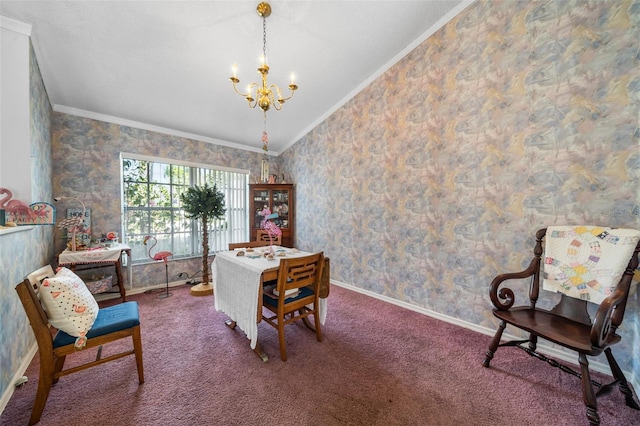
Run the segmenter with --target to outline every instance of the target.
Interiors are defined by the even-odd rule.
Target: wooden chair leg
[[[635,400],[633,396],[633,392],[629,386],[627,380],[614,357],[610,348],[605,349],[605,354],[607,359],[614,378],[615,378],[619,385],[620,392],[625,396],[625,401],[626,405],[636,410],[640,410],[640,406]]]
[[[533,334],[530,334],[529,341],[529,345],[528,345],[531,350],[535,352],[537,350],[537,346],[538,336]]]
[[[54,372],[55,374],[60,373],[63,369],[66,358],[64,355],[59,357],[55,358],[54,365]],[[59,377],[54,376],[53,379],[52,383],[54,384],[58,382],[59,378]]]
[[[285,338],[284,333],[284,318],[279,318],[278,321],[278,331],[281,359],[283,361],[287,361],[286,346]]]
[[[29,422],[30,426],[38,423],[39,422],[44,409],[53,383],[54,369],[54,364],[53,360],[45,360],[41,359],[40,373],[38,386],[35,401],[32,410]]]
[[[579,353],[579,363],[581,367],[581,382],[584,402],[587,408],[587,417],[591,426],[596,426],[600,424],[600,419],[597,410],[597,401],[590,378],[589,365],[587,358],[585,354]]]
[[[139,384],[144,384],[144,373],[142,353],[142,348],[140,327],[136,326],[133,330],[133,334],[132,337],[135,355],[138,375],[139,380]]]
[[[317,311],[314,315],[314,323],[316,331],[317,339],[318,342],[322,342],[323,339],[321,331],[321,326],[320,322],[318,318],[318,314]]]
[[[494,356],[494,355],[498,348],[499,342],[500,344],[501,337],[506,327],[506,322],[502,320],[490,345],[490,346],[485,355],[485,359],[483,363],[483,367],[490,367],[490,363]]]

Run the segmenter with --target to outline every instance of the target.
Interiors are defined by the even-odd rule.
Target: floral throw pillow
[[[63,267],[58,269],[55,277],[45,279],[39,289],[40,300],[52,326],[72,336],[77,337],[75,345],[78,349],[86,346],[86,335],[95,322],[99,309],[98,304],[82,280],[69,269]]]

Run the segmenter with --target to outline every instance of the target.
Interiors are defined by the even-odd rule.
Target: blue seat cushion
[[[140,324],[139,317],[138,303],[133,301],[129,301],[120,304],[99,309],[96,320],[86,336],[89,339],[136,326]],[[75,343],[76,338],[62,331],[58,330],[53,341],[53,347],[55,348]]]
[[[302,287],[299,294],[297,296],[285,299],[285,304],[293,301],[313,295],[313,291],[307,287]],[[277,307],[278,303],[278,299],[275,299],[266,295],[263,295],[263,303],[268,304],[272,306]]]

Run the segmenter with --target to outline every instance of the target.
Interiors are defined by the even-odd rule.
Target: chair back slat
[[[266,241],[262,241],[258,240],[259,241],[254,241],[235,243],[229,243],[228,245],[228,249],[230,250],[246,248],[251,248],[268,246],[270,242]]]
[[[259,241],[264,241],[268,243],[269,244],[271,244],[271,242],[275,245],[281,245],[281,241],[282,241],[281,235],[274,236],[270,238],[270,237],[267,231],[263,230],[258,230],[257,233],[257,238],[255,238]]]
[[[317,292],[322,272],[323,262],[323,258],[322,253],[316,254],[299,258],[283,259],[281,262],[277,287],[279,292],[282,293],[287,290],[305,287],[311,287],[314,292]]]
[[[581,300],[562,294],[561,295],[561,299],[551,310],[554,314],[588,325],[592,325],[592,321],[587,309],[587,301]]]
[[[314,263],[309,263],[307,264],[289,266],[285,287],[286,289],[306,287],[314,284],[316,280],[318,264]]]

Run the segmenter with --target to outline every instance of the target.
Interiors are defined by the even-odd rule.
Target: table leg
[[[263,351],[259,343],[257,341],[256,343],[256,347],[253,351],[260,357],[263,362],[267,362],[268,358],[267,354]],[[236,321],[230,320],[232,319],[228,319],[226,320],[225,321],[225,325],[231,329],[234,330],[237,325]]]
[[[260,342],[256,342],[256,346],[254,350],[255,353],[260,357],[263,362],[267,362],[268,360],[268,356],[262,349],[259,343]]]
[[[115,263],[116,275],[117,277],[120,294],[123,302],[126,302],[126,296],[124,284],[122,270],[121,261],[119,258]]]

